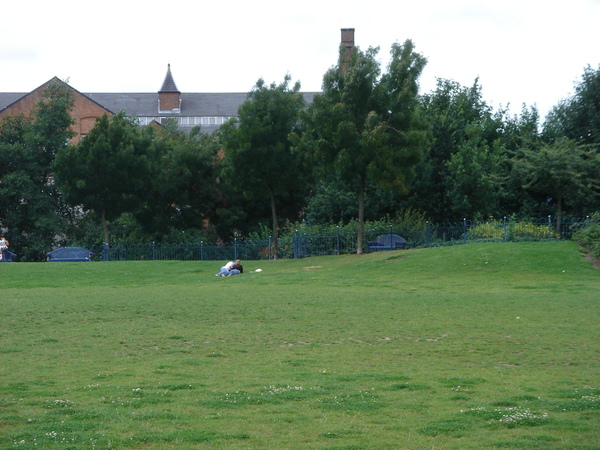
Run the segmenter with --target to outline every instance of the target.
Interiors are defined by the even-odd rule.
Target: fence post
[[[294,257],[294,259],[298,259],[298,230],[295,230],[294,236],[293,239]]]
[[[271,253],[272,245],[272,238],[273,237],[269,236],[268,241],[268,248],[269,250],[268,255],[268,259],[271,260],[272,258],[272,251]]]
[[[103,243],[103,261],[109,261],[109,246],[107,243]]]
[[[464,236],[463,241],[465,245],[467,242],[467,222],[465,217],[463,220],[463,228]]]
[[[506,216],[504,216],[503,221],[503,242],[507,242],[507,220]]]
[[[156,258],[155,255],[155,242],[153,242],[152,245],[152,259],[154,262]]]
[[[339,226],[336,226],[336,252],[339,257],[340,254],[340,235]]]
[[[551,239],[551,215],[548,215],[548,241],[552,240]]]
[[[234,258],[232,259],[236,260],[237,258],[237,238],[234,238]]]
[[[425,244],[426,248],[429,248],[429,221],[426,221],[425,234]]]

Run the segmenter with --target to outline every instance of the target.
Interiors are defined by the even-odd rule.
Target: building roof
[[[206,121],[202,125],[202,131],[211,132],[215,130],[227,119],[238,115],[238,109],[243,102],[247,100],[248,93],[181,93],[176,87],[169,64],[166,76],[160,91],[152,93],[83,93],[79,93],[113,114],[124,111],[127,117],[145,118],[157,120],[160,124],[161,119],[168,117],[179,118],[193,117],[198,118],[222,118],[223,120]],[[180,107],[171,111],[159,111],[159,96],[163,93],[175,93],[179,95]],[[0,112],[32,93],[0,93]],[[197,121],[179,120],[181,130],[191,129]],[[307,103],[311,103],[316,92],[307,92],[302,94]]]
[[[177,88],[173,79],[170,68],[170,64],[168,64],[168,68],[166,76],[161,89],[160,89],[159,93],[164,92],[169,92],[178,93],[180,92]]]
[[[181,109],[179,113],[158,114],[158,93],[83,93],[89,98],[101,104],[111,111],[117,112],[123,110],[129,116],[145,117],[168,116],[172,117],[187,116],[237,116],[237,109],[247,98],[248,93],[181,93]]]

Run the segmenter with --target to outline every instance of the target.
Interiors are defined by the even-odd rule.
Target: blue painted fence
[[[399,235],[407,241],[406,248],[420,248],[464,244],[476,242],[552,241],[569,239],[575,231],[589,223],[589,218],[563,220],[559,225],[549,215],[546,219],[521,221],[505,218],[501,220],[479,221],[464,220],[460,222],[436,224],[427,222],[416,226],[389,226],[364,230],[364,253],[370,252],[367,243],[387,235]],[[274,259],[274,247],[271,238],[263,240],[237,239],[230,243],[209,243],[205,242],[178,244],[153,243],[149,244],[114,244],[92,249],[96,260],[112,261],[139,260],[182,260],[187,261],[210,260],[261,260]],[[311,227],[307,226],[279,239],[278,258],[301,258],[313,256],[336,255],[356,253],[357,232],[338,229],[327,235],[312,232]]]

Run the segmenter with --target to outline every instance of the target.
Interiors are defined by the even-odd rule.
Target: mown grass
[[[346,256],[244,263],[247,271],[262,267],[263,272],[225,278],[214,277],[219,262],[23,263],[0,265],[3,280],[0,322],[0,447],[5,448],[474,448],[600,448],[600,345],[598,340],[600,272],[583,258],[573,243],[488,244]]]

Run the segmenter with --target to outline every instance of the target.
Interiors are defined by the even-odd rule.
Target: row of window
[[[138,117],[139,124],[143,126],[150,124],[154,120],[160,123],[167,119],[173,119],[177,120],[178,125],[183,126],[193,126],[198,125],[202,126],[209,125],[222,125],[233,117],[229,116],[225,116],[209,117],[201,116],[203,117],[174,117],[170,118],[166,117]]]

